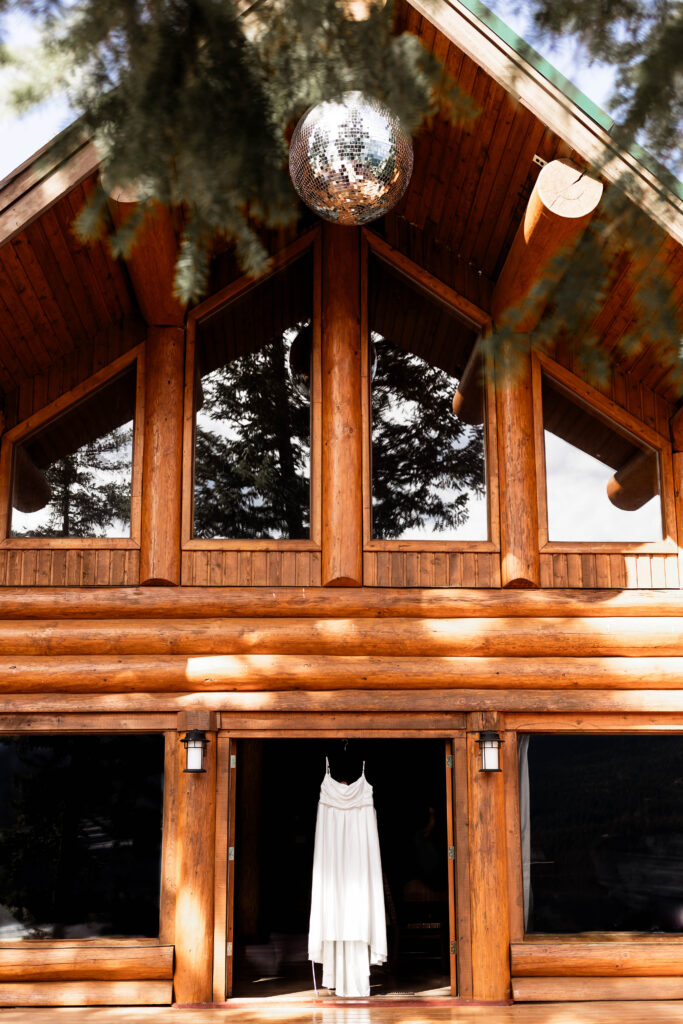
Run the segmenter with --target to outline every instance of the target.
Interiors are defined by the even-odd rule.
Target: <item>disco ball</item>
[[[290,146],[289,167],[293,184],[300,198],[322,218],[344,225],[364,224],[381,216],[395,205],[404,193],[412,174],[413,156],[411,141],[394,114],[380,102],[355,91],[346,93],[337,101],[323,102],[309,109],[297,124]]]

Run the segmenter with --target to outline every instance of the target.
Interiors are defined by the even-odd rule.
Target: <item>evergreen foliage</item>
[[[683,4],[678,0],[603,0],[597,5],[586,0],[565,0],[560,4],[552,0],[527,0],[526,7],[533,12],[535,23],[540,33],[555,39],[569,35],[579,39],[591,59],[614,66],[616,74],[616,86],[610,106],[618,122],[614,135],[618,144],[628,148],[637,139],[679,176],[683,168]]]
[[[448,81],[438,60],[412,34],[393,36],[391,5],[376,4],[365,22],[349,20],[338,0],[207,0],[28,0],[17,2],[43,20],[45,31],[43,62],[54,67],[54,86],[66,87],[86,133],[94,135],[104,154],[103,178],[113,186],[134,185],[140,196],[185,208],[187,219],[177,270],[176,291],[183,300],[199,297],[206,287],[211,240],[218,234],[233,240],[242,269],[257,276],[267,265],[267,252],[253,227],[255,222],[274,229],[297,218],[296,197],[287,172],[287,134],[307,107],[354,88],[388,102],[411,132],[442,104],[453,114],[470,114],[473,104]],[[78,220],[81,233],[93,236],[105,227],[107,195],[100,188]],[[143,202],[140,215],[122,227],[112,241],[116,252],[125,252],[147,207]],[[41,87],[31,75],[23,87],[17,87],[14,100],[23,105],[40,98]]]
[[[474,104],[449,81],[440,62],[411,34],[394,35],[391,2],[369,0],[369,18],[352,21],[349,0],[87,0],[0,0],[0,14],[11,6],[29,12],[43,28],[44,48],[14,92],[14,102],[24,110],[52,88],[66,88],[85,132],[95,136],[104,154],[103,179],[110,186],[132,186],[142,200],[139,210],[111,237],[114,252],[125,253],[155,200],[183,207],[186,217],[174,288],[183,300],[197,299],[206,289],[211,248],[216,235],[233,241],[241,268],[255,276],[264,271],[269,258],[256,226],[274,228],[295,222],[299,210],[287,171],[287,141],[296,121],[308,106],[356,88],[387,102],[411,131],[440,108],[456,119],[476,116]],[[581,260],[574,259],[555,296],[555,313],[529,342],[541,347],[562,331],[577,349],[585,370],[599,379],[609,365],[660,339],[664,360],[681,331],[676,301],[655,259],[662,237],[626,196],[625,188],[610,188],[581,245]],[[618,147],[642,142],[676,174],[682,167],[683,3],[679,0],[605,0],[598,6],[585,0],[519,0],[534,16],[539,32],[554,37],[578,35],[591,57],[614,66],[617,78],[614,107],[620,123],[611,133]],[[644,315],[617,350],[603,353],[594,331],[595,315],[612,281],[615,252],[633,262],[633,281],[640,277],[634,302]],[[77,221],[84,237],[110,230],[105,189],[98,190]],[[505,335],[494,335],[488,344],[498,350]],[[515,336],[512,348],[527,345],[526,338]],[[683,390],[683,371],[675,370]]]

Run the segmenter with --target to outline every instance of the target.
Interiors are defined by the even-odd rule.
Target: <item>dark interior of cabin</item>
[[[313,855],[318,796],[328,755],[333,776],[339,781],[353,781],[360,775],[364,759],[367,779],[373,786],[381,853],[387,927],[388,963],[371,969],[371,994],[450,994],[447,866],[448,856],[446,813],[445,753],[444,740],[277,740],[242,740],[238,751],[235,851],[236,890],[234,995],[245,997],[269,997],[313,991],[313,979],[307,949]],[[320,990],[321,967],[317,964],[317,983]]]

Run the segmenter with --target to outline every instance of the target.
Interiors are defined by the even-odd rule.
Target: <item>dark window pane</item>
[[[640,542],[661,540],[663,535],[658,452],[643,441],[574,400],[567,392],[545,376],[543,382],[543,405],[549,540],[554,541],[609,541]]]
[[[256,286],[200,324],[197,334],[194,503],[194,537],[202,538],[300,539],[309,537],[310,475],[310,396],[312,329],[312,258],[309,254]]]
[[[571,933],[590,931],[683,931],[683,738],[672,736],[530,736],[528,752],[530,823],[530,912],[528,932]]]
[[[102,936],[158,936],[159,914],[164,748],[164,736],[26,736],[4,736],[0,742],[0,939],[41,938],[74,938]]]
[[[130,535],[130,516],[133,438],[136,392],[136,367],[134,363],[130,368],[93,394],[15,445],[13,459],[11,537],[122,537]]]
[[[478,379],[474,413],[467,424],[453,414],[451,401],[475,341],[474,335],[455,318],[452,311],[374,258],[370,262],[369,301],[370,358],[372,426],[372,537],[378,539],[408,539],[487,540],[488,534],[485,463],[483,387]]]

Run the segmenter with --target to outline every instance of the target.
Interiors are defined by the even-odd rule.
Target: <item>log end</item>
[[[590,176],[582,169],[567,159],[556,159],[547,164],[541,171],[535,186],[540,201],[547,210],[559,217],[576,220],[592,216],[603,194],[603,183]]]

